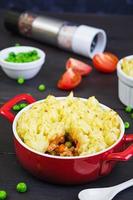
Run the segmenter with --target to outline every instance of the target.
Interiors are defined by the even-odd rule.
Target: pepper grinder
[[[4,22],[5,27],[10,31],[11,31],[19,33],[24,36],[38,40],[58,47],[67,50],[71,51],[80,55],[92,58],[96,53],[103,52],[106,46],[107,39],[106,34],[104,30],[85,25],[81,25],[74,23],[57,19],[53,17],[37,15],[33,13],[27,12],[21,13],[13,12],[9,11],[6,15]]]

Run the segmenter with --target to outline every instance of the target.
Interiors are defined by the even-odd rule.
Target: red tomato
[[[90,65],[86,64],[83,62],[73,58],[69,58],[66,63],[66,69],[72,68],[74,72],[78,72],[80,75],[85,76],[83,75],[87,75],[92,71],[92,67]]]
[[[57,87],[60,89],[66,90],[70,90],[76,87],[80,83],[82,78],[80,74],[76,72],[74,72],[71,68],[67,70],[61,77],[57,84]]]
[[[93,64],[96,69],[102,72],[106,73],[110,73],[115,71],[116,70],[116,66],[118,61],[118,57],[113,54],[108,52],[103,52],[105,53],[100,53],[96,54],[93,58]]]

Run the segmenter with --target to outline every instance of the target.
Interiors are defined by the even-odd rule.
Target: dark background
[[[25,10],[40,11],[54,12],[58,13],[57,12],[63,13],[61,12],[74,12],[87,13],[106,14],[124,14],[129,15],[133,14],[133,0],[0,0],[0,8],[3,9]]]
[[[98,180],[90,183],[73,186],[67,186],[50,184],[39,180],[23,169],[17,160],[14,150],[13,143],[13,136],[11,124],[0,115],[0,189],[6,190],[8,193],[8,200],[78,200],[78,193],[82,190],[88,188],[113,186],[133,178],[133,159],[127,162],[118,162],[114,169],[109,175]],[[16,80],[9,79],[1,69],[0,72],[0,106],[14,96],[21,93],[31,93],[37,100],[45,98],[48,94],[52,94],[56,96],[65,96],[69,93],[57,89],[56,85],[59,78],[65,69],[65,62],[70,57],[74,57],[92,65],[92,61],[87,58],[68,52],[56,48],[21,36],[9,33],[3,26],[3,16],[0,12],[0,49],[11,46],[17,43],[24,45],[34,46],[39,48],[46,52],[46,61],[39,74],[35,78],[26,81],[24,85],[17,84]],[[51,16],[67,20],[74,21],[81,24],[93,25],[95,27],[99,26],[106,31],[109,39],[107,46],[108,51],[113,52],[120,58],[133,53],[133,16],[110,16],[112,15],[105,16],[101,16],[85,14],[74,14],[66,13],[56,14],[50,13]],[[133,119],[131,119],[130,114],[124,111],[124,107],[118,99],[118,81],[116,73],[108,74],[104,74],[100,73],[93,68],[92,72],[89,76],[84,78],[82,82],[74,91],[75,96],[84,97],[88,97],[93,95],[102,103],[116,110],[120,115],[124,121],[129,121],[131,127],[125,132],[129,133],[133,133]],[[133,200],[133,187],[118,194],[113,200]],[[17,183],[25,181],[29,188],[27,193],[23,194],[17,193],[15,189]],[[46,85],[46,92],[38,92],[37,86],[43,83]]]
[[[133,16],[129,16],[129,14],[133,14],[133,0],[55,0],[0,0],[0,9],[13,9],[17,10],[26,9],[35,11],[50,12],[51,16],[67,20],[71,20],[78,23],[90,25],[104,29],[107,33],[108,37],[107,50],[116,54],[120,58],[133,53]],[[105,187],[115,185],[133,178],[133,159],[127,162],[119,162],[113,170],[111,174],[96,181],[82,185],[74,186],[66,186],[50,184],[39,180],[32,176],[25,170],[21,166],[18,162],[14,151],[13,142],[13,137],[11,125],[5,119],[0,116],[0,189],[6,190],[8,193],[8,200],[78,200],[77,196],[80,191],[86,188],[97,187]],[[65,69],[65,62],[70,56],[81,60],[87,63],[92,64],[91,60],[56,48],[21,36],[9,33],[3,26],[3,16],[1,11],[0,16],[0,49],[2,49],[13,45],[17,43],[24,45],[34,46],[39,48],[46,52],[46,63],[42,68],[40,73],[33,79],[26,81],[24,85],[18,85],[15,80],[10,79],[0,70],[0,106],[14,96],[21,93],[31,93],[37,100],[45,98],[48,94],[52,94],[56,96],[66,96],[68,93],[57,89],[56,85],[59,78]],[[74,91],[75,96],[84,97],[95,95],[100,102],[116,110],[120,115],[124,121],[129,121],[131,127],[125,132],[129,133],[133,133],[133,123],[130,114],[125,113],[124,108],[118,98],[118,81],[116,73],[106,75],[100,73],[93,69],[91,76],[85,77],[79,87],[77,87]],[[115,200],[133,200],[133,187],[122,192],[113,199]],[[29,188],[27,193],[23,194],[18,194],[15,189],[17,183],[22,181],[26,182]],[[42,83],[46,84],[46,90],[43,94],[37,90],[37,86]],[[65,12],[69,12],[73,13],[78,12],[88,14],[71,14]],[[116,14],[126,14],[127,16],[116,16]],[[106,16],[103,14],[114,14],[115,16],[110,15]],[[90,15],[89,13],[94,13],[94,15]]]

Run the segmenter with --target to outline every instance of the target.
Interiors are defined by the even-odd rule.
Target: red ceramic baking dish
[[[124,135],[124,125],[122,119],[120,118],[121,129],[121,133],[119,138],[116,143],[107,149],[103,151],[90,155],[83,156],[67,157],[56,156],[40,153],[30,148],[25,144],[23,142],[19,137],[16,131],[16,123],[20,115],[25,111],[29,109],[33,105],[43,100],[37,101],[29,94],[22,94],[15,97],[9,101],[0,108],[0,114],[7,118],[13,125],[13,133],[16,155],[23,167],[35,176],[49,182],[64,184],[79,184],[84,183],[95,180],[110,173],[115,164],[119,161],[128,161],[133,155],[133,144],[128,144],[133,142],[133,134]],[[16,116],[11,112],[11,107],[21,101],[26,101],[31,105],[29,105],[18,113]],[[109,109],[109,108],[101,104],[105,109]],[[59,99],[65,97],[58,97]]]

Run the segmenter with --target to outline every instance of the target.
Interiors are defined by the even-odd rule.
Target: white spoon
[[[116,197],[116,194],[125,189],[129,187],[133,186],[133,179],[131,179],[127,181],[118,185],[110,187],[101,188],[87,189],[83,190],[78,194],[78,198],[81,200],[112,200],[115,195]]]

